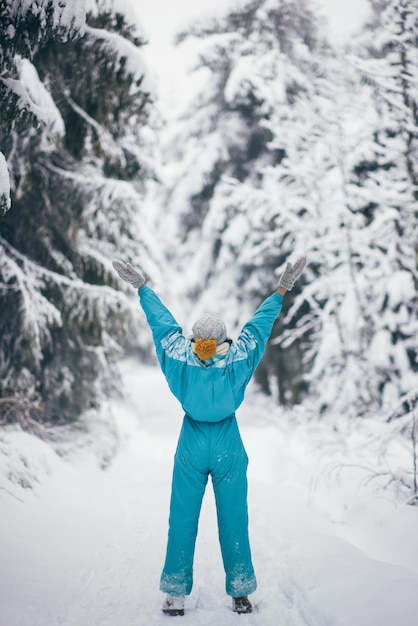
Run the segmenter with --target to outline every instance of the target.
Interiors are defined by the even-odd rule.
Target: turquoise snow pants
[[[213,423],[196,421],[185,415],[174,462],[168,541],[165,563],[161,577],[160,591],[176,596],[190,594],[193,583],[193,563],[198,524],[202,501],[209,475],[211,475],[215,495],[220,545],[226,577],[226,591],[229,596],[238,597],[250,594],[256,589],[256,580],[252,564],[248,533],[247,488],[246,475],[248,460],[239,432],[235,416]]]

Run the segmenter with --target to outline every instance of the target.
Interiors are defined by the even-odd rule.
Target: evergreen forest
[[[133,292],[120,283],[110,262],[119,257],[142,269],[148,281],[168,303],[186,331],[199,311],[214,310],[224,317],[233,338],[265,297],[275,290],[286,261],[305,254],[309,266],[289,295],[256,378],[260,392],[273,396],[281,407],[301,409],[306,419],[357,420],[367,416],[382,422],[398,421],[401,434],[414,438],[418,409],[418,9],[417,0],[372,0],[372,15],[364,28],[343,47],[328,41],[323,20],[310,0],[246,0],[222,16],[191,23],[177,38],[177,46],[190,49],[193,90],[176,119],[165,120],[159,107],[158,91],[142,58],[148,40],[128,4],[105,0],[43,1],[0,0],[0,424],[18,423],[28,429],[74,424],[86,411],[99,408],[105,397],[118,392],[117,362],[128,352],[151,364],[155,360],[151,337]]]

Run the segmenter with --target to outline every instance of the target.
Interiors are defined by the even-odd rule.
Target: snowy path
[[[118,452],[106,471],[99,470],[86,450],[63,461],[45,444],[24,433],[11,432],[0,435],[0,537],[2,542],[0,568],[0,626],[150,626],[174,623],[160,612],[163,598],[157,587],[165,549],[172,459],[181,422],[181,412],[167,390],[158,370],[124,363],[124,377],[128,392],[125,401],[113,404],[119,436]],[[195,586],[186,606],[186,615],[174,622],[192,626],[226,626],[232,624],[266,626],[416,626],[418,610],[418,572],[417,568],[416,511],[381,499],[379,505],[351,507],[346,519],[332,524],[332,511],[338,505],[309,504],[309,474],[313,470],[306,443],[296,432],[279,428],[262,405],[244,408],[239,414],[241,431],[250,459],[250,532],[259,588],[253,597],[259,612],[244,617],[233,614],[224,591],[224,580],[217,538],[213,497],[209,486],[202,511],[195,561]],[[17,482],[33,484],[24,490]]]

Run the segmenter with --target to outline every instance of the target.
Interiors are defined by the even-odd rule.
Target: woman
[[[193,325],[191,338],[184,337],[180,326],[152,289],[146,285],[144,276],[129,264],[118,260],[113,261],[113,266],[120,277],[138,290],[140,302],[152,331],[158,359],[171,391],[180,402],[185,413],[174,462],[167,550],[159,588],[167,594],[162,611],[169,615],[184,615],[184,598],[191,592],[193,581],[193,562],[200,510],[209,474],[212,480],[215,495],[220,543],[226,578],[226,593],[232,597],[232,610],[238,613],[251,613],[252,607],[248,595],[255,591],[257,585],[252,562],[248,533],[247,488],[247,470],[248,460],[239,432],[235,412],[244,399],[244,392],[263,354],[274,323],[280,313],[285,292],[291,289],[305,267],[306,260],[302,257],[292,266],[289,262],[279,281],[278,289],[264,301],[244,327],[235,343],[228,338],[224,321],[214,314],[201,318]]]

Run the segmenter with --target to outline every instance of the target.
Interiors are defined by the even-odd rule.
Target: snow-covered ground
[[[50,444],[14,428],[0,432],[0,626],[148,626],[172,623],[161,612],[163,596],[157,588],[165,550],[172,461],[182,417],[181,411],[168,391],[159,370],[127,360],[121,364],[125,388],[124,400],[113,401],[92,428],[92,434],[81,434],[71,442]],[[249,478],[250,534],[259,587],[252,597],[259,611],[247,616],[233,615],[226,595],[216,528],[213,495],[209,487],[203,505],[195,562],[195,586],[186,604],[186,616],[174,619],[193,626],[224,626],[232,624],[266,626],[416,626],[418,611],[418,556],[417,509],[397,502],[389,492],[377,490],[374,481],[366,481],[361,460],[367,455],[367,442],[358,440],[350,448],[359,450],[359,458],[346,458],[347,467],[335,456],[336,444],[327,428],[287,414],[251,390],[245,406],[238,413],[242,436],[250,458]]]

